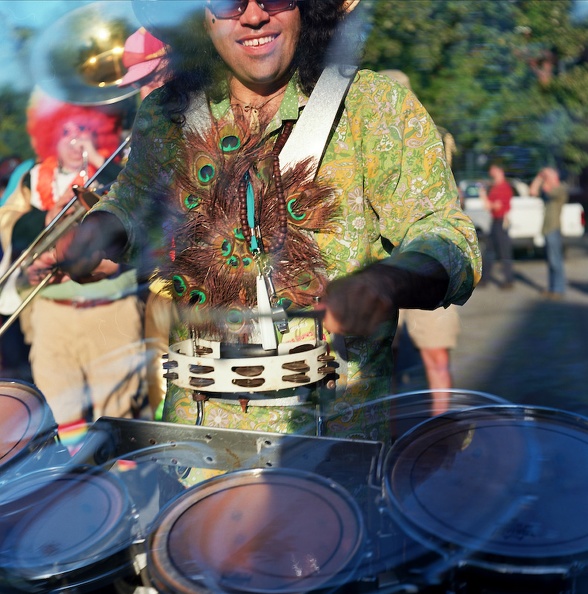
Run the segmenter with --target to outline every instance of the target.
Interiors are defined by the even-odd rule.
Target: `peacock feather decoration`
[[[170,198],[181,213],[180,222],[173,234],[172,256],[162,267],[162,277],[168,279],[169,290],[183,310],[188,312],[200,333],[213,340],[246,342],[251,331],[251,317],[244,313],[256,307],[256,280],[259,274],[258,262],[261,257],[269,269],[279,302],[284,308],[310,306],[326,285],[325,263],[313,235],[318,232],[333,232],[337,220],[338,208],[333,188],[315,181],[309,173],[312,164],[307,159],[280,175],[277,154],[289,132],[288,125],[274,143],[262,140],[261,135],[248,133],[245,119],[237,112],[230,122],[213,126],[204,134],[194,130],[185,131],[185,141],[178,155],[175,193]],[[206,314],[212,311],[223,311],[223,324]]]

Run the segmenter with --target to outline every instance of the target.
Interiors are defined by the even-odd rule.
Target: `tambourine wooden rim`
[[[204,482],[190,489],[163,510],[152,533],[148,549],[148,570],[154,585],[159,591],[178,594],[215,590],[267,594],[292,594],[351,581],[364,539],[363,519],[357,504],[347,491],[333,481],[312,473],[283,469],[256,469],[231,472]],[[319,517],[304,542],[304,527],[315,514]],[[283,558],[287,550],[292,560],[300,560],[297,570],[287,564],[296,562]],[[272,498],[269,506],[262,506],[262,496],[270,493]],[[304,545],[308,545],[308,551],[297,549]],[[294,500],[294,509],[285,507]]]

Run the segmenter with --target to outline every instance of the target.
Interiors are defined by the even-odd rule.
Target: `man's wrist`
[[[449,276],[441,264],[436,260],[428,255],[417,252],[407,252],[392,262],[382,261],[371,265],[366,271],[379,277],[381,286],[393,303],[395,307],[405,309],[434,309],[442,304],[449,285]]]

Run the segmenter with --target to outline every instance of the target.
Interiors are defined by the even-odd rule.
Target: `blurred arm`
[[[74,228],[57,242],[55,251],[57,264],[61,270],[74,280],[81,282],[103,278],[104,274],[99,271],[93,275],[103,259],[118,262],[128,242],[128,238],[124,227],[117,217],[107,212],[90,212],[80,225]]]
[[[328,285],[326,298],[323,304],[325,310],[324,327],[331,332],[341,334],[365,336],[373,334],[381,323],[394,318],[399,308],[436,309],[442,302],[449,286],[449,276],[441,264],[428,255],[416,253],[407,254],[392,266],[385,261],[372,264],[362,271],[334,281]]]

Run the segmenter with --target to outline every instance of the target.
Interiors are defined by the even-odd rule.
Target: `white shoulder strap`
[[[355,66],[330,65],[326,67],[316,84],[307,104],[279,156],[280,166],[282,173],[294,166],[299,162],[308,158],[313,158],[313,166],[310,170],[311,177],[315,176],[328,142],[335,119],[357,70]],[[197,92],[192,99],[190,107],[186,114],[186,125],[188,129],[197,130],[201,133],[205,132],[211,125],[211,115],[205,95]]]
[[[315,163],[310,175],[315,175],[327,145],[335,119],[357,70],[356,66],[329,65],[324,69],[304,109],[291,134],[280,153],[279,157],[281,172],[285,171],[304,159],[311,157]]]

